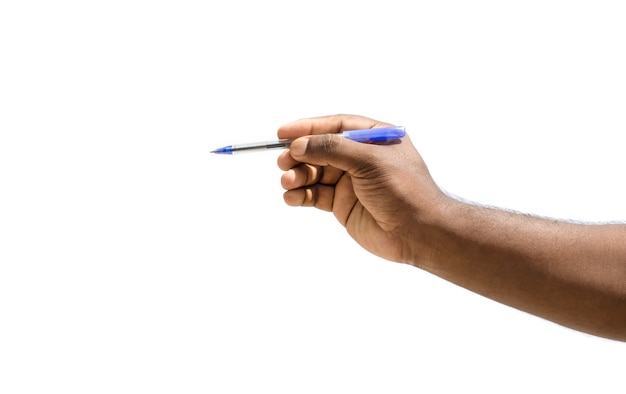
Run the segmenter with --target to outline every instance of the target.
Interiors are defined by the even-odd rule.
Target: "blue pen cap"
[[[342,133],[343,137],[347,138],[354,141],[364,143],[386,141],[403,138],[406,134],[405,128],[402,126],[391,127],[377,128],[362,130],[345,131]]]

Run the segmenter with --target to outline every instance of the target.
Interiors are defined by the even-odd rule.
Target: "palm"
[[[357,178],[344,173],[343,177],[346,181],[338,182],[335,188],[335,195],[333,207],[333,212],[337,218],[345,227],[351,237],[367,250],[380,257],[390,260],[397,261],[401,260],[402,248],[397,233],[401,219],[396,216],[400,207],[379,191],[383,188],[382,182],[372,179]]]

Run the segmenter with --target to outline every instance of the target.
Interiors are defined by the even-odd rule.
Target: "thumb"
[[[368,145],[346,139],[337,134],[323,134],[303,137],[299,138],[292,142],[290,149],[291,156],[297,161],[314,165],[325,166],[331,166],[352,173],[357,169],[363,166],[371,155],[371,151],[367,151]]]

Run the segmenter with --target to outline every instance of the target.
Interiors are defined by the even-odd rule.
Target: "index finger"
[[[370,129],[373,128],[391,126],[391,124],[386,123],[362,116],[354,115],[334,115],[318,117],[307,118],[288,123],[280,127],[277,133],[279,139],[295,139],[303,136],[310,135],[338,133],[348,130]]]

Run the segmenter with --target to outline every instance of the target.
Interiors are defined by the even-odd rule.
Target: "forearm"
[[[614,339],[626,340],[626,225],[585,225],[538,218],[499,210],[481,207],[450,200],[441,207],[434,220],[422,223],[421,244],[414,253],[414,264],[443,278],[484,296],[574,329]]]

